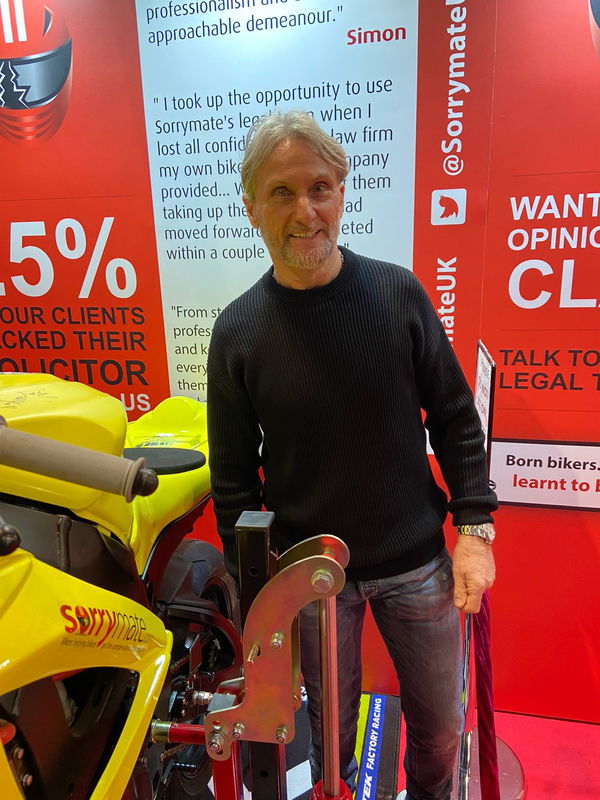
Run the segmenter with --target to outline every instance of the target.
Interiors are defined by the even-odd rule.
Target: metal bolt
[[[260,647],[258,643],[253,643],[253,644],[248,654],[247,661],[250,663],[254,663],[255,659],[260,653]]]
[[[33,777],[31,774],[27,773],[22,776],[21,781],[22,785],[26,787],[30,787],[33,782]]]
[[[334,577],[330,571],[323,569],[318,569],[313,574],[311,578],[311,584],[316,593],[324,594],[330,591],[334,585]]]
[[[218,754],[222,754],[224,746],[225,740],[224,736],[219,733],[212,733],[209,739],[208,743],[208,747],[213,753]]]
[[[18,760],[22,760],[24,756],[25,752],[23,748],[17,748],[14,753],[14,757]]]
[[[270,644],[271,648],[276,649],[281,649],[283,645],[284,639],[284,634],[281,632],[276,632],[271,636]]]
[[[238,722],[234,724],[232,731],[232,737],[237,740],[240,739],[245,730],[245,726],[242,722]]]
[[[276,740],[279,744],[283,744],[286,742],[288,735],[288,729],[284,726],[280,726],[276,731]]]
[[[209,704],[213,697],[213,693],[208,692],[204,691],[194,691],[192,694],[192,700],[194,704],[202,706]]]

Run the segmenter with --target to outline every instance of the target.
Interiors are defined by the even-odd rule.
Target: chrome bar
[[[469,785],[471,766],[471,758],[472,740],[475,724],[476,705],[474,700],[471,674],[472,644],[472,614],[465,614],[463,648],[463,662],[461,696],[464,722],[464,731],[460,737],[458,759],[458,800],[469,800]]]
[[[323,767],[323,789],[326,797],[335,797],[339,796],[340,781],[339,736],[338,675],[337,653],[336,596],[319,600],[319,625],[321,688],[321,723]]]

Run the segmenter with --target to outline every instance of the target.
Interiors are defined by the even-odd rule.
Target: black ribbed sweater
[[[370,259],[340,247],[345,259],[339,275],[326,286],[305,290],[288,289],[275,281],[272,270],[223,310],[215,323],[208,358],[208,414],[210,467],[215,510],[228,568],[235,575],[234,525],[242,511],[264,507],[275,512],[273,538],[280,551],[309,536],[330,532],[344,539],[350,550],[349,577],[356,579],[383,577],[423,565],[443,546],[441,527],[449,507],[455,524],[488,522],[498,502],[488,486],[482,430],[469,388],[443,328],[422,286],[410,271],[395,265]],[[450,493],[450,503],[434,481],[427,456],[421,409],[425,411],[429,438]]]

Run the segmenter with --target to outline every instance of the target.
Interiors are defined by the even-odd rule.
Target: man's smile
[[[318,230],[307,232],[291,232],[288,236],[295,238],[301,238],[306,239],[315,237],[320,231],[320,229],[316,229]]]

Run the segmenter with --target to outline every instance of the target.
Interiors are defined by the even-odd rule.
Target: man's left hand
[[[455,585],[454,594],[454,602],[455,606],[466,613],[476,613],[480,610],[482,596],[492,585],[495,579],[495,564],[491,545],[478,537],[466,535],[459,535],[453,553],[453,572]]]

